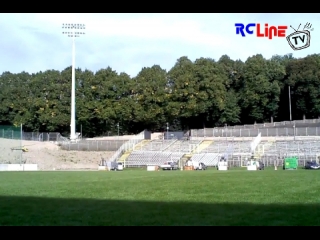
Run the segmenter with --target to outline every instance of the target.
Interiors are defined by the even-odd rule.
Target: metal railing
[[[229,129],[245,129],[260,128],[277,127],[289,125],[309,124],[313,124],[320,123],[320,118],[318,119],[306,119],[302,120],[286,121],[280,122],[266,123],[262,123],[247,125],[242,125],[228,126]],[[214,129],[223,129],[226,127],[217,127]]]
[[[143,140],[145,136],[144,135],[144,131],[142,131],[142,132],[134,136],[129,140],[124,143],[114,154],[109,160],[110,161],[115,161],[119,158],[120,158],[122,154],[130,150],[133,150],[135,146],[136,145],[141,141]]]
[[[51,141],[55,142],[60,140],[64,138],[65,137],[62,137],[60,133],[56,132],[22,132],[22,137],[20,131],[19,132],[12,130],[6,130],[2,129],[0,133],[0,138],[13,139],[20,139],[28,141]]]

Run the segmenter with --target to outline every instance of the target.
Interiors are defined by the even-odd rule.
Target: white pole
[[[76,140],[75,129],[75,37],[73,34],[72,39],[72,85],[71,104],[71,115],[70,134],[70,139],[71,141],[75,141]]]
[[[62,27],[64,30],[69,32],[63,32],[64,35],[65,33],[68,37],[72,37],[72,72],[71,101],[71,111],[70,132],[70,140],[74,142],[77,138],[76,134],[75,113],[76,112],[75,107],[75,37],[79,37],[81,35],[86,33],[84,33],[85,25],[83,24],[63,24]]]

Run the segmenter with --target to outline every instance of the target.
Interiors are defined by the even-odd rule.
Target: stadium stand
[[[152,140],[151,142],[140,148],[134,150],[128,157],[125,163],[126,167],[139,167],[149,165],[161,165],[166,161],[170,160],[178,162],[186,153],[190,153],[202,142],[198,140],[193,141],[179,140]]]
[[[269,123],[249,125],[215,128],[196,129],[190,130],[190,140],[160,139],[150,141],[149,143],[133,151],[128,157],[126,161],[127,167],[140,167],[148,165],[160,165],[169,160],[178,161],[186,158],[204,163],[208,166],[216,166],[219,160],[222,156],[227,158],[230,166],[243,166],[243,162],[253,157],[264,162],[266,166],[276,165],[281,166],[284,157],[295,156],[299,157],[299,164],[304,165],[306,161],[319,159],[320,153],[320,119],[314,119],[312,120],[306,120],[276,123]],[[250,150],[253,139],[257,137],[260,132],[263,138],[254,151]],[[203,144],[205,141],[207,145]]]
[[[190,141],[184,140],[178,140],[176,141],[165,149],[164,151],[169,152],[181,152],[188,153],[190,152],[198,146],[201,142],[201,140],[188,140]]]
[[[141,147],[140,151],[162,151],[169,147],[170,145],[174,144],[174,143],[179,140],[160,140],[156,139],[158,140],[153,140],[148,144],[144,146]]]
[[[190,154],[194,151],[196,152],[192,155],[190,159],[202,162],[208,166],[216,166],[217,163],[222,156],[229,157],[231,158],[243,154],[250,155],[250,145],[251,141],[217,141],[212,143],[206,148],[199,151],[196,150],[202,141],[200,140],[192,140],[188,141],[182,140],[153,140],[142,148],[134,150],[128,157],[126,161],[126,167],[139,167],[147,165],[160,165],[169,160],[176,161],[178,162],[185,154]]]
[[[296,140],[298,141],[290,140],[276,140],[268,149],[264,149],[264,153],[261,159],[266,162],[267,165],[271,165],[279,161],[278,165],[282,165],[283,157],[298,157],[299,161],[299,165],[305,165],[305,161],[319,160],[320,152],[320,140]]]
[[[192,162],[193,161],[203,162],[205,165],[210,166],[216,166],[218,164],[219,160],[222,156],[224,154],[214,153],[195,153],[191,158]]]

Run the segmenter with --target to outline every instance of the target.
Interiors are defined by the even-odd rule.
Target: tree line
[[[89,70],[76,69],[76,120],[77,132],[81,128],[84,136],[112,135],[117,134],[119,125],[120,134],[137,133],[145,129],[153,131],[165,131],[168,122],[171,130],[184,130],[198,128],[240,124],[248,124],[276,121],[285,121],[290,119],[289,106],[289,85],[291,96],[292,119],[315,118],[320,117],[320,54],[310,55],[304,58],[295,58],[290,54],[282,56],[277,55],[267,60],[262,55],[258,54],[249,58],[244,62],[240,60],[233,60],[225,54],[218,61],[208,58],[200,58],[192,61],[185,56],[178,59],[173,67],[168,71],[157,65],[142,68],[136,77],[131,77],[124,72],[118,73],[109,67],[100,70],[95,73]],[[31,74],[24,72],[16,74],[5,72],[0,76],[0,125],[18,125],[23,124],[24,131],[55,132],[70,133],[71,66],[62,71],[52,70]]]

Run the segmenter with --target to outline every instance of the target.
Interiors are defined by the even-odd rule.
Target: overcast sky
[[[100,14],[9,14],[0,13],[0,30],[2,34],[0,41],[0,74],[5,71],[16,73],[24,71],[31,73],[53,69],[60,71],[70,66],[72,62],[72,40],[62,33],[62,23],[82,23],[86,25],[86,34],[76,39],[76,67],[96,71],[109,66],[118,72],[126,72],[132,77],[136,76],[143,67],[150,67],[156,64],[169,71],[180,56],[188,56],[192,61],[201,57],[208,57],[217,60],[226,53],[233,59],[240,59],[244,61],[250,56],[261,53],[264,57],[269,58],[276,54],[283,55],[292,52],[294,57],[301,57],[320,52],[320,14],[186,14],[110,14],[106,13]],[[287,36],[295,31],[289,26],[292,25],[296,30],[301,23],[300,31],[308,21],[312,25],[310,48],[296,51],[292,50],[285,38],[257,38],[255,34],[242,37],[236,34],[235,23],[256,23],[274,25],[288,25]]]

